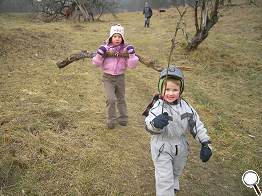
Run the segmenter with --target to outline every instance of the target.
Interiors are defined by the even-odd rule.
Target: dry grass
[[[141,65],[135,70],[129,70],[126,75],[129,124],[126,128],[118,126],[115,130],[106,130],[105,125],[105,99],[101,79],[101,72],[91,64],[90,60],[80,61],[58,71],[55,62],[80,49],[95,50],[107,36],[110,25],[120,22],[126,29],[126,37],[137,49],[137,53],[157,59],[159,63],[166,65],[170,46],[170,40],[173,35],[178,15],[173,8],[160,16],[156,12],[152,20],[152,28],[143,29],[143,18],[140,12],[118,14],[118,20],[110,16],[104,17],[104,21],[85,24],[70,22],[42,23],[31,20],[27,15],[0,15],[0,41],[1,45],[0,52],[1,67],[0,84],[1,88],[0,101],[0,147],[0,195],[154,195],[154,170],[150,155],[149,142],[150,136],[145,131],[141,114],[156,89],[158,73]],[[174,63],[193,67],[193,71],[185,72],[186,80],[185,96],[197,109],[210,132],[214,148],[214,154],[209,163],[203,164],[199,159],[199,145],[190,139],[192,146],[188,164],[181,179],[181,191],[178,195],[244,195],[253,195],[252,189],[245,188],[241,181],[241,176],[246,169],[254,169],[262,176],[261,120],[262,48],[261,7],[249,6],[233,6],[221,10],[222,17],[205,42],[194,53],[186,53],[181,46],[177,46],[173,59]],[[193,24],[190,20],[191,12],[186,17],[188,30],[193,32]],[[183,37],[180,33],[177,39],[183,44]]]

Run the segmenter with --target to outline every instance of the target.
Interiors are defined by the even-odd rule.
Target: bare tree
[[[40,1],[35,1],[34,5],[35,9],[44,14],[49,18],[51,19],[47,21],[51,21],[58,18],[64,17],[68,19],[73,16],[74,13],[77,13],[78,18],[80,21],[80,16],[83,16],[85,22],[86,21],[93,21],[100,18],[105,11],[109,12],[113,14],[114,14],[114,10],[117,6],[117,1],[115,0],[42,0]]]
[[[91,21],[97,20],[102,16],[105,11],[106,11],[115,15],[115,11],[114,13],[115,8],[117,8],[117,1],[113,0],[106,0],[108,1],[100,0],[73,0],[76,4],[84,18],[85,21],[88,21],[93,20]]]
[[[256,5],[256,0],[248,0],[248,4],[251,5],[252,4]]]
[[[39,1],[34,1],[33,5],[34,7],[35,12],[40,12],[44,17],[45,18],[44,21],[49,22],[50,22],[58,18],[64,17],[67,15],[66,11],[69,7],[70,3],[70,0],[43,0]]]
[[[214,4],[212,4],[212,1],[207,0],[203,0],[200,2],[196,0],[194,10],[195,30],[196,30],[195,34],[193,38],[187,40],[188,42],[186,49],[189,51],[196,49],[197,49],[198,45],[204,41],[207,37],[210,30],[218,21],[218,12],[219,0],[215,0]],[[200,17],[198,16],[199,12],[200,10]]]

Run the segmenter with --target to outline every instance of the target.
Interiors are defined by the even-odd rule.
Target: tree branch
[[[56,63],[57,67],[61,69],[72,63],[81,59],[88,58],[93,58],[96,54],[96,52],[91,52],[86,50],[82,50],[82,51],[72,54],[70,56],[63,60]],[[162,70],[164,66],[157,64],[156,61],[146,57],[136,54],[136,55],[139,59],[140,62],[146,66],[155,70],[159,72],[162,71]],[[117,55],[120,57],[128,58],[130,54],[126,53],[122,53],[116,54],[111,52],[107,52],[106,55],[108,57],[114,57]],[[192,67],[178,66],[177,67],[183,70],[188,71],[192,70]]]

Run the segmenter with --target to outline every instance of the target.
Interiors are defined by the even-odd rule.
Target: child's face
[[[163,86],[164,90],[162,94],[164,96],[164,100],[170,103],[174,102],[175,101],[179,98],[180,94],[180,87],[178,83],[174,81],[169,81],[169,79],[166,83],[166,85],[164,84]]]
[[[122,36],[119,34],[117,33],[113,35],[112,38],[112,43],[115,47],[116,46],[122,43]]]

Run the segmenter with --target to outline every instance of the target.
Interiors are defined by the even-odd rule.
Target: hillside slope
[[[160,15],[155,11],[151,28],[143,28],[143,15],[137,12],[118,14],[118,18],[104,17],[104,21],[84,24],[67,21],[52,23],[42,23],[31,20],[29,16],[22,14],[1,14],[0,55],[1,67],[0,84],[1,88],[0,99],[0,150],[0,195],[154,195],[154,170],[149,147],[150,136],[144,129],[143,118],[141,114],[155,92],[159,73],[140,64],[137,69],[127,71],[126,76],[129,123],[127,127],[118,126],[113,130],[106,130],[105,101],[100,70],[91,64],[90,59],[74,63],[63,69],[58,69],[54,63],[83,48],[94,51],[108,35],[111,24],[120,23],[125,27],[127,40],[135,46],[137,53],[154,58],[166,67],[170,44],[178,17],[175,9],[171,9]],[[199,144],[190,137],[191,151],[188,163],[181,180],[181,190],[178,196],[187,196],[254,195],[254,191],[242,185],[241,176],[248,169],[256,170],[262,177],[262,148],[261,144],[262,110],[262,44],[261,7],[242,5],[222,9],[220,20],[196,52],[187,53],[179,45],[175,51],[172,62],[178,65],[192,66],[192,71],[185,71],[186,80],[184,97],[196,108],[209,131],[214,147],[213,158],[204,165],[199,158]],[[193,32],[192,11],[188,11],[186,18],[188,31]],[[183,44],[183,37],[180,32],[177,39]]]

